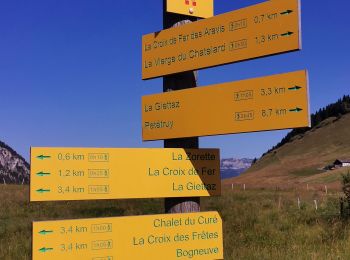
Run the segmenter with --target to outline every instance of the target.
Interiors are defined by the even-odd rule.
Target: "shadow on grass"
[[[93,207],[87,208],[73,209],[73,214],[76,214],[81,216],[98,217],[120,216],[123,216],[125,212],[125,209],[120,208],[113,206],[109,206],[111,207]]]

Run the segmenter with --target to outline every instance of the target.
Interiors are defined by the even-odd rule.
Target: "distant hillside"
[[[220,165],[221,180],[222,179],[224,179],[233,177],[238,176],[243,172],[248,169],[251,165],[253,160],[251,159],[244,158],[242,159],[230,158],[228,159],[222,159]]]
[[[321,122],[331,117],[336,117],[338,118],[350,112],[350,96],[348,95],[344,95],[343,98],[339,99],[338,101],[318,110],[316,113],[311,115],[311,129],[312,129],[319,125]],[[283,138],[280,143],[279,143],[271,149],[264,153],[262,157],[266,154],[274,150],[291,141],[294,137],[305,133],[310,130],[310,128],[296,128],[298,129],[294,129]]]
[[[345,96],[333,104],[332,104],[320,110],[312,116],[313,124],[312,128],[295,130],[291,132],[276,146],[264,155],[243,174],[236,178],[228,181],[233,182],[243,182],[258,186],[275,185],[284,185],[300,183],[333,183],[338,182],[341,173],[350,170],[350,168],[345,168],[335,171],[325,172],[322,168],[340,158],[350,158],[350,96]]]
[[[0,184],[28,184],[29,182],[30,167],[23,157],[21,156],[15,151],[10,147],[4,143],[0,141]]]

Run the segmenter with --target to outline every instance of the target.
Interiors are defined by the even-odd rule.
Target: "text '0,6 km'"
[[[142,97],[142,114],[143,140],[152,140],[178,138],[196,136],[218,135],[224,134],[250,132],[304,127],[308,127],[310,123],[309,116],[307,71],[298,71],[289,73],[239,81],[204,87],[182,90],[147,96]]]
[[[197,213],[175,214],[106,218],[37,222],[33,222],[33,260],[40,260],[46,259],[55,260],[92,260],[116,260],[121,259],[125,260],[146,259],[160,260],[169,259],[223,259],[222,234],[222,221],[218,212],[201,212]]]
[[[142,79],[148,79],[185,71],[193,70],[256,58],[301,49],[301,42],[299,0],[286,0],[282,1],[269,1],[259,4],[181,26],[145,35],[142,39]]]
[[[32,147],[31,152],[31,172],[30,201],[107,199],[176,197],[201,196],[221,195],[219,149],[181,149],[173,148],[169,149],[151,148],[60,148],[44,148]]]

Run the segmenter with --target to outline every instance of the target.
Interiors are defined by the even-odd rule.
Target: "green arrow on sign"
[[[45,193],[50,192],[50,189],[41,189],[43,188],[36,190],[36,192],[41,193]]]
[[[292,10],[288,10],[290,9],[287,10],[280,13],[282,15],[288,15],[294,11]]]
[[[47,172],[47,173],[45,172],[41,172],[43,171],[37,173],[35,174],[41,177],[51,175],[51,173]]]
[[[52,158],[50,157],[52,156],[45,155],[40,155],[36,157],[41,160]]]
[[[288,90],[297,91],[295,90],[300,90],[302,87],[299,86],[296,86],[288,88]]]
[[[54,248],[50,248],[42,247],[44,248],[40,248],[39,250],[41,253],[45,253],[49,251],[52,251],[53,249]]]
[[[289,31],[280,35],[283,37],[289,36],[293,34],[294,33]]]
[[[304,109],[302,109],[298,107],[297,107],[293,109],[288,110],[291,112],[299,112],[303,110]]]
[[[52,230],[42,230],[39,232],[37,232],[41,235],[46,235],[50,233],[54,233],[53,232]]]

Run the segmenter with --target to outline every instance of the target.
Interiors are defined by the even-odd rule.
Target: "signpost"
[[[107,218],[36,222],[33,223],[33,259],[68,260],[84,259],[97,260],[116,260],[121,259],[125,260],[146,259],[160,260],[169,259],[223,259],[223,248],[222,221],[218,212],[202,212],[200,213],[174,214]]]
[[[193,16],[203,18],[207,18],[213,16],[214,12],[214,0],[167,0],[167,7],[166,11],[170,13],[174,13],[179,14]]]
[[[204,196],[220,195],[221,190],[219,149],[161,149],[153,148],[149,149],[87,148],[31,148],[31,176],[30,201],[37,201],[105,199],[172,197]]]
[[[131,259],[223,259],[223,247],[222,220],[217,212],[200,212],[200,196],[221,195],[219,149],[198,149],[198,136],[214,135],[302,127],[309,126],[308,84],[306,70],[198,88],[194,70],[301,49],[299,0],[270,1],[199,21],[194,17],[210,17],[213,13],[213,0],[163,0],[164,31],[142,36],[142,79],[148,79],[163,76],[163,93],[142,97],[142,140],[153,140],[164,139],[164,149],[70,148],[31,148],[31,180],[30,201],[109,199],[165,197],[165,212],[177,214],[38,222],[33,222],[33,259],[83,259],[102,260]]]
[[[286,52],[293,51],[301,49],[299,0],[287,0],[283,1],[268,1],[263,3],[198,21],[175,28],[166,29],[155,33],[144,35],[142,41],[142,79],[148,79],[181,72],[193,70],[256,58]]]
[[[197,136],[201,136],[269,130],[303,127],[309,127],[308,87],[306,70],[289,73],[216,85],[147,96],[142,97],[142,116],[143,140],[151,140]]]

